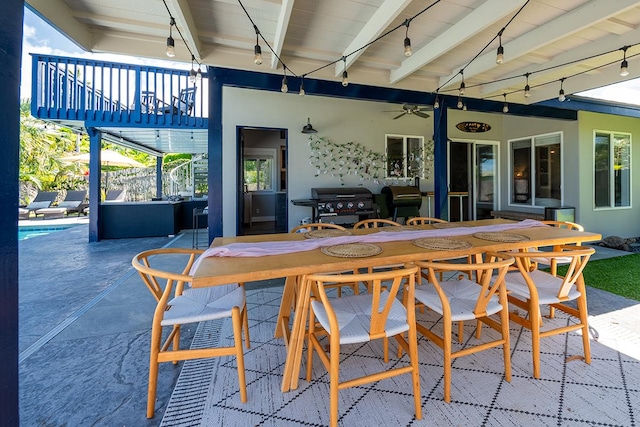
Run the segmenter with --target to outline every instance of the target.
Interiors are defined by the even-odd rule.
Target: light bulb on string
[[[172,16],[170,19],[170,34],[168,38],[167,39],[166,46],[166,50],[165,52],[167,56],[171,58],[176,56],[175,55],[175,41],[172,36],[172,29],[175,24],[175,20]]]
[[[263,61],[262,58],[262,53],[261,48],[259,44],[259,32],[258,28],[254,24],[254,28],[256,33],[256,43],[254,47],[254,63],[257,65],[261,65]]]
[[[438,98],[437,93],[434,101],[433,107],[434,111],[435,109],[439,109],[440,107],[439,99]]]
[[[194,67],[194,64],[195,58],[193,54],[191,56],[191,61],[192,61],[191,65],[191,69],[189,73],[189,80],[192,84],[196,82],[197,77],[197,73]]]
[[[504,95],[503,93],[504,101],[503,110],[502,110],[505,114],[509,112],[509,109],[507,101],[507,97],[506,92]]]
[[[559,91],[558,101],[563,102],[566,100],[565,92],[563,88],[563,83],[565,79],[566,78],[562,78],[560,81],[561,83],[561,87]]]
[[[346,63],[346,57],[343,57],[343,64],[344,70],[342,74],[342,85],[343,87],[347,87],[349,83],[348,80],[348,75]]]
[[[524,76],[526,76],[526,84],[524,90],[524,96],[525,98],[529,98],[531,96],[530,87],[528,80],[530,74],[528,73]]]
[[[458,109],[462,109],[463,107],[463,103],[461,98],[459,97],[458,96],[457,107]]]
[[[286,93],[288,92],[288,88],[286,74],[283,78],[281,87],[281,91],[282,93]]]
[[[306,92],[305,93],[304,84],[304,76],[302,76],[301,79],[299,93],[300,96],[304,96]]]
[[[409,37],[408,36],[409,24],[410,26],[410,20],[406,20],[405,24],[406,26],[406,32],[404,42],[404,55],[408,57],[410,57],[412,54],[411,41]]]
[[[623,49],[623,60],[621,64],[620,71],[620,76],[625,77],[629,75],[628,65],[628,61],[626,59],[626,52],[628,48],[628,46],[624,46]]]
[[[502,45],[501,37],[504,30],[504,28],[498,33],[499,39],[499,46],[497,50],[496,63],[499,64],[503,64],[504,60],[504,48]]]
[[[459,95],[461,96],[465,94],[466,84],[465,86],[463,70],[460,70],[461,78],[462,79],[459,88]]]

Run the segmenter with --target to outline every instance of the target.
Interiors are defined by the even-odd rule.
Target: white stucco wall
[[[405,116],[393,121],[397,114],[382,112],[386,110],[397,110],[400,105],[375,102],[339,99],[308,95],[301,97],[296,93],[286,94],[228,87],[223,88],[223,203],[225,207],[223,215],[223,236],[232,236],[236,234],[236,220],[237,216],[236,193],[242,189],[236,189],[237,159],[236,126],[288,129],[288,199],[302,199],[311,197],[310,189],[314,187],[339,187],[339,181],[328,174],[316,177],[314,168],[309,163],[308,135],[300,133],[309,116],[314,128],[318,130],[317,136],[323,137],[337,143],[357,142],[376,152],[384,153],[385,134],[424,136],[425,141],[433,138],[433,118],[424,119],[414,116]],[[311,208],[294,206],[289,202],[289,229],[298,224],[302,218],[311,216]],[[360,186],[360,178],[345,175],[344,185],[350,187]],[[372,181],[366,181],[362,184],[376,194],[385,183],[376,184]],[[426,191],[433,188],[432,178],[421,182],[421,190]]]

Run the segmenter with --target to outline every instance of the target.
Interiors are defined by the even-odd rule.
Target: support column
[[[447,164],[447,110],[445,97],[443,97],[440,108],[434,110],[434,202],[435,208],[434,212],[436,217],[445,219],[449,219],[448,204]]]
[[[87,131],[90,139],[89,186],[89,242],[97,242],[101,240],[100,221],[101,183],[101,145],[102,133],[95,128],[88,128]]]
[[[0,195],[3,205],[0,209],[0,229],[2,233],[0,240],[0,324],[0,379],[0,396],[2,400],[0,407],[0,419],[3,426],[19,426],[18,351],[18,240],[18,200],[20,129],[19,94],[24,4],[23,0],[4,0],[0,17],[0,37],[2,47],[0,49],[0,84],[2,91],[0,98],[0,144],[2,148],[0,159]]]
[[[220,80],[213,75],[215,71],[213,68],[209,68],[209,91],[210,95],[209,102],[208,155],[208,211],[209,245],[215,237],[222,236],[223,230],[223,192],[222,151],[222,94],[223,86]],[[233,177],[230,182],[234,181]]]
[[[157,156],[156,159],[156,197],[158,198],[162,198],[163,196],[162,185],[162,166],[163,156]]]

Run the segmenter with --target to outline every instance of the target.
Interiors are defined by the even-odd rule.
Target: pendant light
[[[191,57],[191,61],[192,61],[191,65],[192,65],[191,69],[189,73],[189,81],[193,84],[196,82],[197,78],[197,73],[194,66],[195,57],[192,53]]]
[[[505,114],[509,112],[509,109],[507,101],[507,96],[505,92],[503,95],[504,98],[503,113],[505,113]]]
[[[412,56],[412,51],[410,38],[408,37],[408,33],[410,22],[409,18],[405,21],[406,29],[406,30],[404,42],[404,54],[407,58],[408,57]]]
[[[288,91],[287,79],[286,72],[286,68],[284,68],[284,73],[282,81],[281,90],[282,93],[287,93]]]
[[[530,73],[526,73],[525,75],[526,79],[526,84],[524,90],[524,96],[525,98],[529,98],[531,96],[530,87],[528,80]]]
[[[300,96],[304,96],[306,92],[305,93],[304,84],[304,76],[302,76],[301,79],[299,93]]]

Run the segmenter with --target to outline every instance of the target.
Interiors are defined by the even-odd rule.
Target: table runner
[[[409,231],[377,233],[335,237],[319,239],[308,239],[297,241],[275,241],[244,243],[233,243],[207,249],[196,262],[191,271],[196,270],[200,260],[206,257],[216,256],[221,257],[254,257],[285,254],[313,250],[321,247],[352,243],[375,243],[408,240],[429,237],[444,237],[470,235],[480,232],[495,232],[544,226],[548,226],[540,221],[532,220],[526,220],[514,223],[469,227]]]

